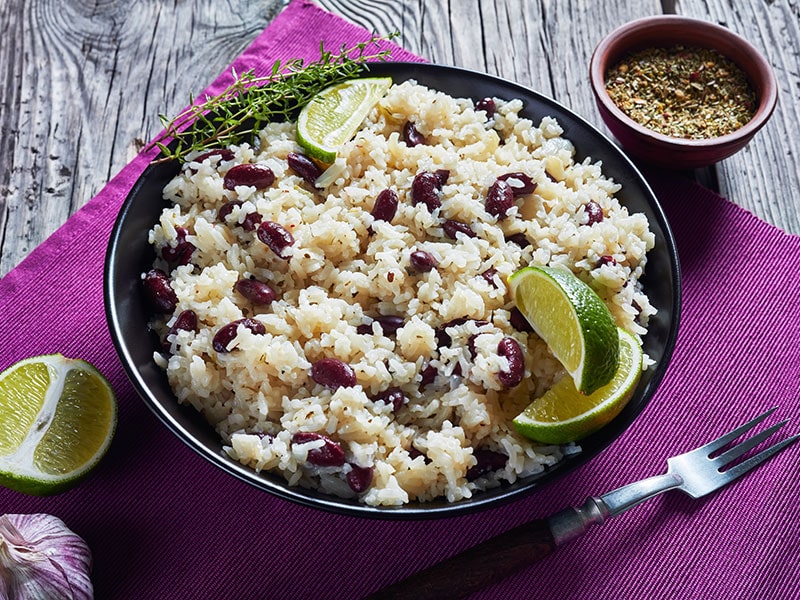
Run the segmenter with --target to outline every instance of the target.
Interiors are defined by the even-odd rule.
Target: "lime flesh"
[[[320,92],[309,101],[300,113],[297,123],[297,141],[309,156],[328,164],[334,162],[339,148],[351,139],[366,117],[369,112],[386,93],[392,83],[391,77],[376,77],[353,79],[331,86]]]
[[[621,412],[632,396],[641,375],[643,363],[643,352],[636,338],[622,329],[618,329],[620,356],[619,365],[611,381],[591,394],[581,394],[570,377],[564,377],[543,395],[535,400],[519,415],[512,422],[520,434],[534,441],[547,444],[562,444],[577,441],[595,432],[607,424]]]
[[[539,337],[541,337],[574,380],[576,388],[582,393],[590,394],[610,381],[616,370],[619,352],[619,344],[616,323],[608,308],[594,290],[567,269],[545,267],[526,267],[513,274],[508,281],[517,306]]]
[[[16,363],[0,374],[0,484],[13,490],[36,495],[48,495],[69,489],[84,477],[97,463],[107,450],[115,430],[117,419],[117,404],[111,386],[99,371],[87,362],[56,354],[30,358]]]

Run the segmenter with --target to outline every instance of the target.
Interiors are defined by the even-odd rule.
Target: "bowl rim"
[[[772,67],[762,53],[743,37],[727,28],[712,22],[681,15],[659,15],[639,18],[621,25],[602,38],[591,55],[589,72],[591,87],[598,102],[620,123],[640,136],[650,138],[661,145],[687,149],[692,148],[703,149],[722,146],[732,146],[753,136],[770,118],[777,104],[778,86]],[[702,29],[710,32],[719,39],[724,39],[733,45],[741,46],[751,57],[756,67],[755,71],[761,75],[759,82],[763,87],[759,99],[758,107],[752,118],[744,125],[731,133],[711,138],[694,139],[674,137],[659,133],[636,122],[612,101],[605,88],[605,73],[610,64],[609,56],[613,53],[615,59],[629,50],[624,44],[631,35],[646,30],[657,31],[668,25],[673,26],[677,24],[696,29]],[[697,46],[720,50],[716,46],[697,42]],[[720,53],[743,69],[739,63],[724,53]],[[746,73],[752,84],[752,78]]]
[[[264,479],[265,475],[214,452],[207,446],[164,406],[152,389],[133,357],[131,342],[124,339],[120,305],[125,299],[118,288],[122,283],[116,271],[129,249],[122,247],[123,225],[131,219],[135,199],[147,176],[163,165],[150,164],[134,184],[123,202],[108,240],[104,273],[104,301],[107,325],[116,351],[128,378],[137,394],[162,424],[183,443],[201,457],[236,479],[278,498],[310,508],[353,517],[387,520],[421,520],[458,517],[497,507],[525,497],[541,487],[540,479],[551,470],[527,477],[526,484],[509,488],[505,486],[489,489],[462,502],[430,502],[378,507],[348,501],[315,490]],[[376,72],[394,75],[399,71],[404,79],[416,79],[419,75],[448,74],[452,77],[478,79],[482,85],[498,85],[506,91],[513,91],[535,100],[536,110],[548,109],[561,113],[584,128],[589,137],[602,145],[605,153],[601,161],[619,162],[619,166],[637,185],[664,237],[664,251],[670,257],[669,278],[672,282],[671,320],[666,321],[660,344],[664,352],[642,391],[638,402],[591,437],[594,449],[571,456],[566,456],[554,466],[556,472],[544,478],[549,482],[567,475],[603,452],[627,430],[645,408],[657,391],[667,371],[676,345],[681,315],[682,299],[681,273],[676,241],[662,207],[651,187],[639,169],[624,152],[593,124],[558,102],[528,87],[500,77],[459,67],[429,63],[393,62],[369,63],[361,77]],[[152,346],[149,360],[152,368]]]

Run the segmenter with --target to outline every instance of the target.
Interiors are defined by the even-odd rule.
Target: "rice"
[[[567,267],[592,286],[606,302],[619,325],[641,337],[654,310],[639,282],[655,239],[643,214],[631,214],[614,198],[621,186],[603,175],[600,162],[574,162],[574,148],[555,119],[545,116],[538,125],[520,116],[522,101],[495,98],[496,110],[489,118],[468,99],[458,99],[409,81],[392,87],[313,187],[287,167],[287,154],[299,151],[292,123],[270,123],[255,144],[232,147],[233,159],[217,154],[188,162],[163,191],[169,203],[149,234],[158,257],[153,266],[167,272],[178,300],[174,314],[152,320],[152,326],[169,347],[155,356],[180,402],[194,407],[216,428],[230,457],[256,470],[281,474],[290,485],[310,487],[375,506],[469,498],[479,491],[539,473],[579,448],[541,447],[517,435],[510,421],[565,373],[537,335],[514,329],[507,276],[529,264]],[[538,185],[533,193],[516,198],[507,218],[499,220],[485,209],[486,190],[501,174],[524,172]],[[284,260],[243,225],[249,212],[282,225],[295,238]],[[441,191],[441,207],[434,210],[412,202],[409,191],[416,173],[450,171]],[[276,181],[265,190],[246,185],[225,190],[223,176],[239,163],[257,163],[274,171]],[[333,387],[315,382],[310,373],[314,364],[329,357],[351,366],[356,385]],[[508,390],[497,376],[511,367],[497,347],[505,337],[516,340],[524,355],[525,378]],[[278,295],[269,305],[254,305],[233,289],[237,281],[252,278],[269,284]],[[224,325],[246,317],[264,325],[262,334],[241,325],[223,353],[214,349],[214,336]],[[390,223],[370,215],[377,195],[386,188],[396,191],[400,205]],[[196,246],[189,265],[171,266],[161,256],[162,248],[175,246],[182,239]],[[415,249],[427,251],[438,263],[431,271],[421,273],[410,266],[410,256]],[[467,223],[475,235],[448,237],[443,228],[445,218]],[[403,141],[402,128],[410,120],[427,141],[411,148]],[[169,332],[181,312],[194,311],[199,327]],[[386,334],[377,316],[402,316],[402,327]],[[344,454],[331,465],[316,459],[330,443]],[[378,397],[389,389],[400,389],[400,406]],[[602,221],[589,223],[590,201],[602,208]],[[241,202],[222,220],[218,210],[229,201]]]

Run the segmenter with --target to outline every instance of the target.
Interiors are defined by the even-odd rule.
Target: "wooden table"
[[[0,276],[5,274],[92,197],[160,130],[159,113],[173,115],[187,103],[190,93],[200,92],[244,49],[285,5],[287,0],[199,0],[188,2],[112,0],[100,3],[83,0],[4,0],[0,5],[0,102]],[[595,107],[586,75],[593,47],[612,29],[637,17],[672,12],[720,23],[743,36],[766,54],[779,80],[779,103],[773,118],[745,150],[710,169],[694,174],[698,180],[783,230],[800,235],[800,123],[800,5],[794,0],[731,3],[727,0],[574,0],[568,2],[516,0],[316,0],[325,8],[378,33],[400,32],[400,45],[433,61],[487,72],[516,81],[552,97],[606,131]]]

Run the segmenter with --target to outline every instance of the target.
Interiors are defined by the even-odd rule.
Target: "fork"
[[[732,466],[733,461],[755,448],[786,424],[789,420],[784,420],[737,444],[728,448],[732,442],[758,425],[777,409],[773,408],[715,440],[691,451],[668,459],[668,472],[629,484],[598,497],[589,497],[580,508],[570,507],[547,518],[531,521],[497,536],[370,595],[366,600],[431,600],[462,598],[485,587],[546,556],[559,546],[580,536],[592,525],[598,525],[663,492],[676,489],[694,498],[700,498],[728,484],[797,440],[800,434],[789,437]]]

